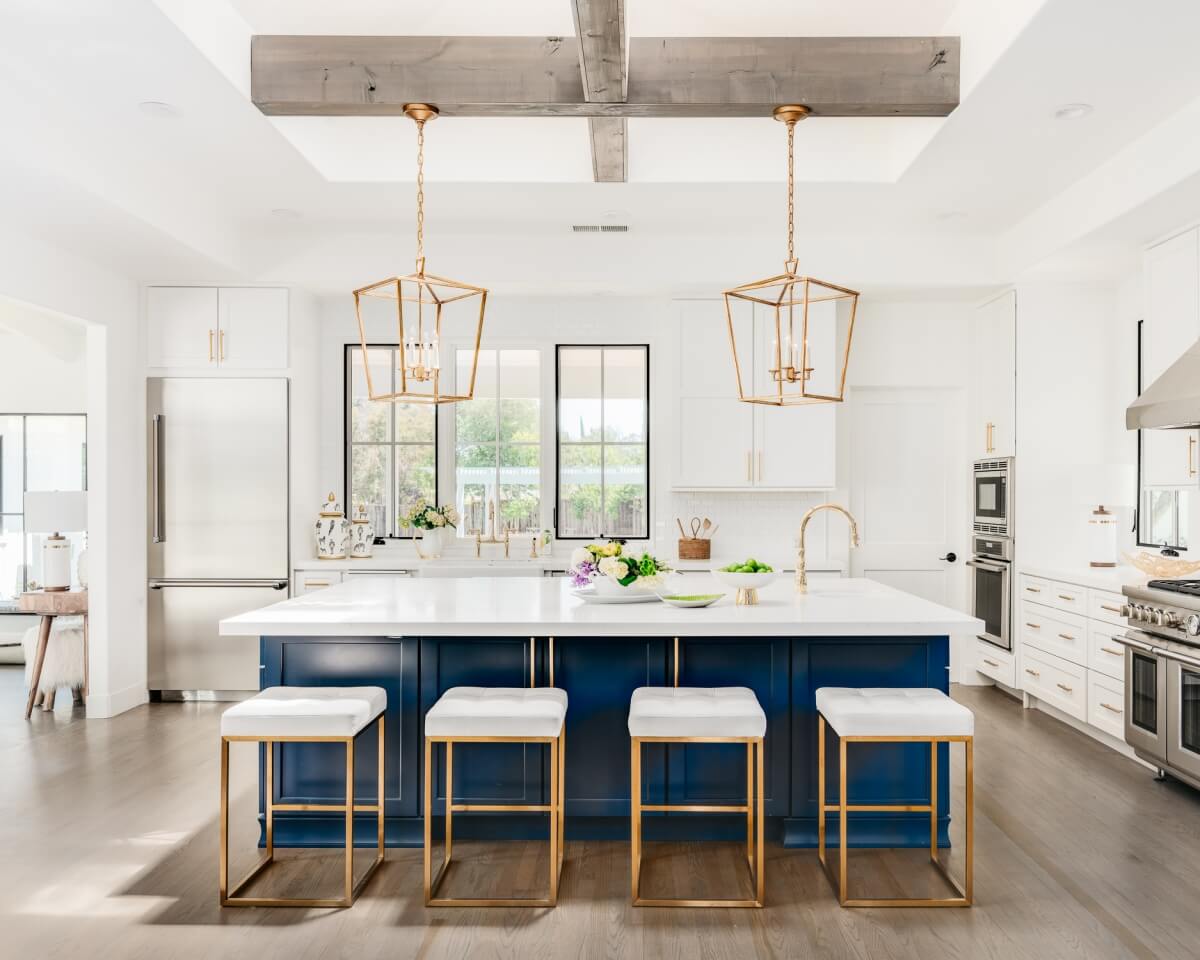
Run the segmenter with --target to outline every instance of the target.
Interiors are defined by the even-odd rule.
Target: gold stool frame
[[[278,737],[221,736],[220,778],[221,782],[220,821],[219,893],[221,906],[240,907],[280,906],[285,907],[351,907],[384,858],[385,721],[382,712],[376,720],[378,735],[377,802],[367,805],[354,803],[355,747],[358,737],[370,724],[351,737],[282,736]],[[344,892],[342,898],[295,898],[241,897],[237,894],[274,861],[274,815],[275,811],[340,812],[345,813],[344,870]],[[266,857],[230,890],[228,884],[228,822],[229,750],[232,742],[251,742],[265,744],[265,827]],[[344,804],[280,804],[274,802],[273,745],[278,742],[315,743],[345,743],[345,771],[346,795]],[[354,813],[377,813],[377,854],[362,877],[355,883],[353,877],[353,844]]]
[[[839,803],[826,804],[826,719],[818,712],[818,803],[818,846],[820,862],[841,906],[846,907],[970,907],[973,902],[974,816],[973,807],[973,736],[947,736],[929,737],[907,736],[839,736]],[[930,812],[930,860],[958,895],[944,898],[850,898],[848,892],[847,855],[847,813],[852,812]],[[847,797],[847,744],[852,743],[912,743],[929,743],[931,757],[930,804],[849,804]],[[938,743],[963,743],[965,748],[965,826],[966,834],[964,880],[962,885],[952,877],[938,855],[937,835]],[[826,817],[831,812],[839,813],[839,870],[836,878],[826,856]]]
[[[764,738],[684,737],[631,737],[631,754],[632,902],[633,906],[678,907],[762,908],[764,900]],[[640,888],[642,857],[642,815],[644,811],[653,812],[725,813],[746,813],[746,844],[747,860],[755,890],[754,899],[642,898]],[[742,743],[746,746],[746,776],[747,802],[743,805],[720,805],[646,804],[642,801],[641,754],[645,743],[688,744]]]
[[[424,764],[424,847],[423,856],[425,905],[435,907],[489,907],[493,906],[552,907],[556,906],[564,858],[565,836],[564,800],[566,736],[565,721],[558,737],[488,736],[426,736],[425,741]],[[453,861],[453,816],[454,812],[545,812],[550,814],[550,859],[548,896],[544,898],[471,898],[437,897],[437,891]],[[453,802],[453,753],[454,743],[497,743],[548,744],[550,748],[550,803],[525,805],[505,804],[457,804]],[[433,746],[437,743],[445,744],[446,785],[444,857],[435,877],[432,868]]]

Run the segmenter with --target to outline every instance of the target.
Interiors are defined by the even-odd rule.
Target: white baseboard
[[[1041,711],[1123,755],[1150,769],[1154,767],[1137,757],[1132,748],[1122,740],[1118,740],[1109,734],[1068,714],[1052,705],[1044,702],[1033,696],[1027,694],[1028,708]]]
[[[113,717],[148,702],[148,689],[140,686],[131,686],[106,696],[92,691],[87,698],[87,719],[104,719]]]

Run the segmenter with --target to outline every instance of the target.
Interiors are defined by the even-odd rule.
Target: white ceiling
[[[389,0],[267,2],[263,0],[112,0],[102,4],[9,0],[0,6],[0,111],[6,130],[0,157],[0,201],[6,221],[143,280],[242,278],[300,283],[320,292],[343,291],[412,257],[412,132],[407,121],[262,117],[247,98],[248,44],[251,32],[555,34],[572,32],[568,0],[524,0],[520,3]],[[995,253],[1000,240],[1110,158],[1200,97],[1192,40],[1200,31],[1200,5],[1182,0],[1146,0],[1135,10],[1114,0],[972,0],[703,2],[627,0],[631,35],[936,33],[945,29],[963,36],[963,104],[946,120],[809,120],[798,129],[798,249],[812,273],[870,288],[971,288],[1013,280]],[[429,253],[446,273],[478,280],[500,292],[702,292],[773,269],[783,252],[781,129],[773,120],[630,121],[630,183],[592,184],[585,124],[575,120],[446,120],[428,128]],[[599,221],[606,213],[631,225],[626,236],[574,236],[569,224]],[[1076,239],[1071,222],[1048,219],[1038,230],[1039,250]],[[1055,107],[1075,100],[1095,104],[1092,115],[1072,123],[1052,119]],[[1125,216],[1115,243],[1140,243],[1149,221]],[[175,119],[154,119],[137,108],[143,100],[164,100],[179,108]],[[274,218],[276,208],[295,210],[300,220]]]

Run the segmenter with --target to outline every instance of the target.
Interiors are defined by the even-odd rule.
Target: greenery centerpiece
[[[432,558],[439,557],[447,545],[451,528],[456,528],[459,518],[457,511],[452,505],[437,506],[423,500],[416,501],[412,510],[405,516],[405,522],[410,526],[422,532],[422,541],[426,546],[428,556]]]
[[[601,544],[589,544],[572,552],[570,570],[573,586],[580,587],[592,584],[600,577],[623,588],[634,586],[650,589],[659,584],[670,568],[666,563],[645,552],[638,556],[624,554],[624,542],[616,540]]]

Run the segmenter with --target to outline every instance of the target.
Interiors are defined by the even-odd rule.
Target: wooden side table
[[[36,699],[53,619],[59,616],[83,616],[84,656],[84,696],[88,691],[88,594],[85,590],[52,592],[36,591],[23,593],[19,599],[18,608],[21,612],[41,615],[41,621],[37,649],[25,713],[26,720],[30,718]],[[53,694],[47,694],[48,703],[53,704]]]

